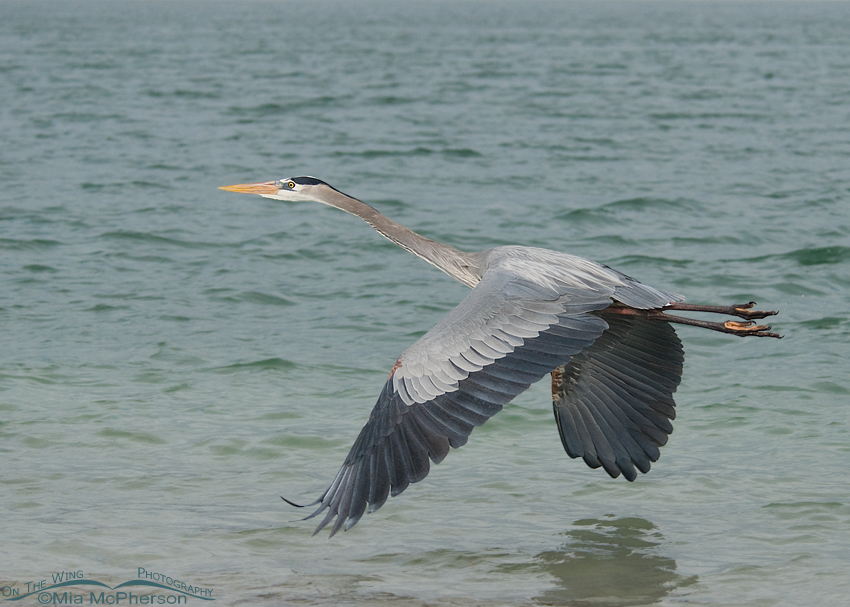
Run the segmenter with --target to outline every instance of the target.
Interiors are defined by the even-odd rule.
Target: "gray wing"
[[[608,328],[607,322],[589,312],[610,306],[613,288],[589,288],[562,289],[560,294],[506,272],[489,269],[479,284],[446,318],[401,355],[369,418],[328,490],[314,503],[320,505],[308,518],[327,510],[315,534],[336,518],[330,535],[354,525],[368,509],[371,513],[383,505],[390,494],[394,497],[429,474],[430,462],[439,463],[451,448],[463,446],[474,427],[481,425],[526,388],[594,342]]]
[[[621,473],[631,482],[637,477],[636,468],[645,474],[659,457],[659,447],[665,445],[673,428],[670,420],[675,419],[675,403],[672,396],[681,380],[684,356],[680,340],[669,323],[607,313],[603,311],[597,314],[609,324],[608,330],[587,349],[572,357],[569,363],[556,369],[552,376],[553,407],[562,442],[567,453],[574,458],[581,457],[592,468],[603,467],[614,479]]]

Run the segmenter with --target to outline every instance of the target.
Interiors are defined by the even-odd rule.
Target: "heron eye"
[[[296,185],[294,181],[289,181],[287,185],[290,189],[294,189],[295,185]]]

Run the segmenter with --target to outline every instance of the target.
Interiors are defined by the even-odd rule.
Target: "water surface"
[[[145,568],[212,589],[222,604],[397,605],[840,605],[850,591],[850,511],[846,292],[850,286],[850,5],[839,2],[252,2],[114,2],[82,0],[0,3],[0,465],[0,585],[15,589],[65,569],[115,586]],[[319,205],[294,205],[220,192],[217,185],[315,174],[425,235],[469,251],[507,243],[542,246],[592,258],[695,302],[733,303],[754,300],[781,313],[774,324],[785,340],[743,339],[680,328],[687,356],[674,433],[651,472],[634,483],[608,478],[563,454],[543,381],[478,430],[423,481],[329,542],[277,497],[310,500],[326,488],[358,433],[399,353],[459,303],[467,289],[378,236],[358,219]]]

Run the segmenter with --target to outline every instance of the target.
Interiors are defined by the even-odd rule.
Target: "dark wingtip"
[[[326,527],[329,523],[336,515],[333,510],[329,510],[329,511],[323,520],[319,524],[315,530],[312,535],[314,536],[319,533],[322,529]],[[323,506],[307,518],[311,518],[316,515],[323,511],[326,506]],[[337,532],[333,529],[329,538],[329,539]]]
[[[301,508],[308,506],[306,505],[300,505],[293,502],[287,499],[282,496],[280,496],[283,501],[290,505],[294,507]]]
[[[328,506],[320,506],[318,509],[307,516],[290,522],[298,522],[307,520],[314,517],[325,509]],[[303,505],[300,505],[280,496],[283,501],[290,505],[294,507],[301,508],[307,507],[315,505],[321,501],[317,500],[311,503]],[[313,534],[314,535],[320,531],[328,522],[324,522]]]

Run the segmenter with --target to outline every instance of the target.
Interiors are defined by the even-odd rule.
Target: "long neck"
[[[474,288],[480,280],[479,254],[463,252],[448,245],[428,239],[383,215],[372,207],[337,190],[333,190],[327,195],[323,196],[321,202],[340,209],[363,219],[384,237],[428,262],[464,284]]]

